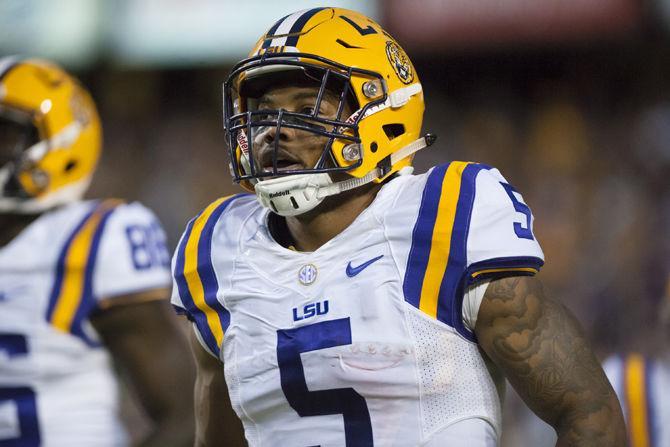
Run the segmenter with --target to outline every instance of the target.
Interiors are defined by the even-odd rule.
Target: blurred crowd
[[[594,47],[471,55],[421,56],[414,62],[423,82],[427,106],[424,129],[439,136],[436,145],[416,157],[415,167],[420,172],[447,160],[471,160],[493,165],[522,193],[535,214],[534,231],[545,252],[546,265],[540,275],[551,294],[571,308],[585,328],[602,358],[612,353],[636,350],[652,354],[664,344],[656,335],[658,308],[670,270],[670,184],[667,180],[670,169],[670,52],[666,46],[647,41]],[[172,249],[187,221],[215,198],[240,192],[230,179],[221,117],[221,86],[227,67],[180,70],[125,70],[101,67],[79,74],[90,87],[103,115],[105,150],[89,197],[113,196],[141,201],[156,211],[166,229]],[[515,439],[520,404],[511,398],[506,438]]]

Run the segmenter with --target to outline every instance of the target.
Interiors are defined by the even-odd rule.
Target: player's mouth
[[[300,163],[292,163],[288,161],[282,160],[277,160],[277,172],[288,171],[298,170],[303,169],[303,165]],[[263,166],[263,171],[269,172],[273,172],[273,165]]]
[[[303,163],[296,157],[284,150],[280,149],[277,155],[276,164],[277,172],[298,170],[305,169]],[[272,154],[272,150],[264,152],[261,156],[261,161],[262,171],[267,172],[274,172],[274,167]]]

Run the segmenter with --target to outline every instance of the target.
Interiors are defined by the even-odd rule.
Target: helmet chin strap
[[[262,205],[273,210],[277,214],[284,216],[293,216],[302,214],[315,208],[327,197],[360,187],[384,176],[385,172],[380,167],[376,167],[361,178],[352,178],[334,183],[329,174],[325,173],[288,175],[257,182],[254,186],[257,198]],[[434,135],[429,134],[416,140],[394,153],[390,157],[390,166],[424,148],[431,145],[435,139]],[[400,170],[400,174],[411,174],[412,168]]]

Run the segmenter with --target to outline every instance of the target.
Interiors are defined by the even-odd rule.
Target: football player
[[[397,42],[375,22],[356,12],[335,8],[317,8],[293,13],[279,20],[260,38],[249,57],[235,65],[224,84],[224,116],[234,179],[251,193],[216,200],[188,224],[173,259],[173,303],[193,322],[198,372],[196,383],[196,445],[208,446],[241,444],[225,398],[226,390],[250,446],[496,446],[499,440],[505,376],[533,410],[557,429],[560,446],[624,446],[625,436],[618,400],[575,320],[561,304],[546,297],[535,274],[543,263],[543,254],[532,231],[532,214],[520,195],[494,167],[455,161],[434,167],[426,174],[412,175],[412,155],[435,141],[432,135],[420,135],[425,96],[412,63]]]
[[[142,446],[170,446],[193,445],[192,391],[181,384],[194,380],[187,343],[178,331],[169,301],[170,272],[164,233],[155,216],[139,203],[126,204],[118,200],[80,200],[90,181],[100,153],[101,127],[93,100],[80,83],[56,65],[37,59],[0,58],[0,446],[123,446],[129,443],[118,414],[118,391],[112,367],[112,359],[137,395],[154,424]]]
[[[670,403],[667,398],[670,393],[670,351],[667,347],[670,334],[670,279],[667,284],[666,291],[659,310],[659,344],[648,340],[646,348],[648,352],[630,352],[624,355],[612,355],[604,362],[604,369],[621,402],[626,420],[630,447],[670,447],[670,430],[665,422],[670,420]]]

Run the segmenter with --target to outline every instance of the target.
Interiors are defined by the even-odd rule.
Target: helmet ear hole
[[[77,166],[77,162],[74,160],[69,160],[65,166],[64,171],[65,173],[69,172],[75,168]]]
[[[404,134],[405,132],[405,126],[401,123],[395,123],[391,124],[387,124],[382,126],[382,128],[389,140],[392,140]]]

